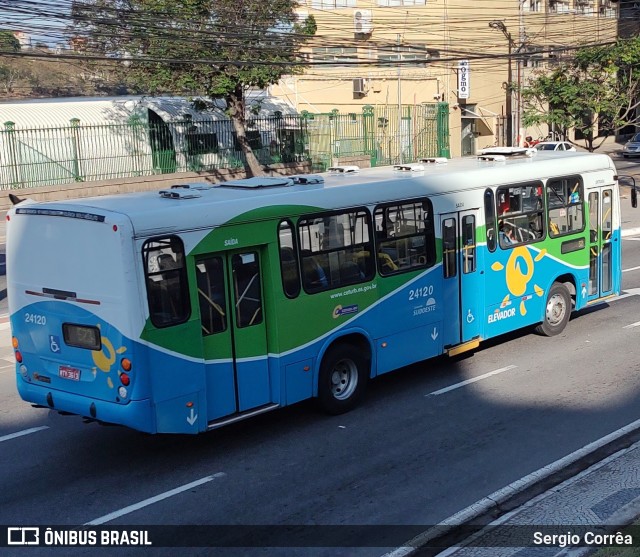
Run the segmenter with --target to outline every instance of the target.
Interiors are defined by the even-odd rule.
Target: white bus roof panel
[[[223,224],[235,216],[262,207],[280,205],[296,205],[326,209],[374,204],[391,200],[466,191],[485,187],[519,183],[549,177],[609,170],[612,178],[616,168],[608,155],[573,152],[541,154],[531,158],[516,158],[498,162],[480,161],[475,158],[454,159],[445,165],[425,165],[424,171],[401,173],[393,170],[393,166],[364,169],[357,173],[341,174],[323,173],[324,183],[251,188],[215,186],[198,191],[199,197],[179,196],[175,198],[163,197],[156,191],[106,196],[36,204],[52,209],[96,213],[121,213],[131,221],[137,238],[171,231],[204,229]],[[159,230],[159,223],[163,223],[165,227]]]

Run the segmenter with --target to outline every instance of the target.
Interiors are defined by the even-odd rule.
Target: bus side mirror
[[[631,204],[633,208],[637,208],[638,204],[638,194],[634,177],[629,175],[621,175],[616,177],[618,181],[619,185],[630,187],[631,193]]]

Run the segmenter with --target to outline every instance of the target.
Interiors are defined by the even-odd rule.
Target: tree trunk
[[[265,174],[261,166],[248,141],[246,134],[246,126],[245,109],[244,94],[242,86],[238,85],[232,93],[225,98],[229,112],[229,114],[237,140],[246,159],[245,169],[248,177],[261,176]]]

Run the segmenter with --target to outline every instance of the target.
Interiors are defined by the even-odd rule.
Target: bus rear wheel
[[[549,291],[545,308],[545,313],[543,322],[536,327],[537,332],[546,336],[554,336],[562,332],[566,326],[570,318],[572,307],[571,295],[567,287],[563,284],[555,282]]]
[[[356,406],[364,393],[369,374],[369,361],[363,353],[361,348],[351,344],[339,344],[330,348],[323,358],[319,374],[318,385],[318,401],[320,406],[325,412],[335,415],[347,412]]]

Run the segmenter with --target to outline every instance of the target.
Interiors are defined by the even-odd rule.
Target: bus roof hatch
[[[255,177],[250,178],[233,180],[220,183],[217,187],[229,187],[234,188],[249,189],[273,187],[290,186],[295,182],[288,178]]]

